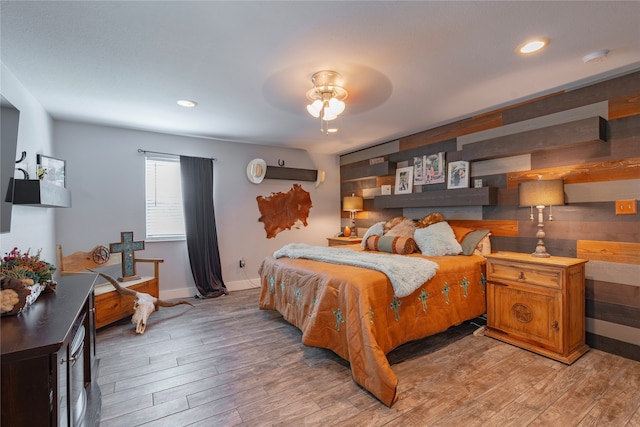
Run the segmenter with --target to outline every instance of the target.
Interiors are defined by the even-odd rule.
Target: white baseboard
[[[192,298],[200,292],[194,287],[184,287],[184,288],[165,290],[160,290],[160,298],[164,300],[181,299]],[[225,284],[229,292],[251,289],[260,287],[260,279],[258,276],[257,278],[230,282],[226,282]]]

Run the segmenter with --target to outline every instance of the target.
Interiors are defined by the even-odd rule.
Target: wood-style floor
[[[100,359],[99,383],[103,394],[101,426],[383,426],[640,426],[640,363],[593,349],[572,365],[568,366],[489,338],[473,336],[475,326],[467,324],[395,350],[388,356],[399,379],[399,399],[392,408],[386,407],[353,381],[348,364],[330,351],[301,345],[301,332],[284,321],[278,313],[257,309],[258,290],[253,289],[210,300],[194,300],[195,308],[184,306],[165,308],[151,315],[145,335],[136,335],[134,326],[125,320],[97,332],[97,352]]]

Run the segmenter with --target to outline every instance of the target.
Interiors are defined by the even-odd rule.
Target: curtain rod
[[[179,156],[181,155],[171,153],[161,152],[146,150],[140,149],[140,147],[137,151],[140,153],[148,153],[164,155],[175,156]],[[217,161],[217,158],[208,158],[213,161]]]

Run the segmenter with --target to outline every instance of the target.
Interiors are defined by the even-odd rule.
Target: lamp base
[[[552,256],[549,253],[545,252],[543,253],[535,252],[531,254],[532,256],[542,258],[548,258]]]
[[[542,258],[548,258],[552,255],[548,254],[544,243],[545,233],[543,230],[544,225],[541,219],[538,225],[539,228],[536,234],[537,239],[537,245],[534,253],[532,253],[532,256]]]

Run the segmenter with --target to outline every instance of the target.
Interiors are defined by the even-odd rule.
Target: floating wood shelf
[[[466,206],[474,206],[493,205],[497,204],[497,188],[493,187],[476,188],[458,189],[435,191],[429,191],[418,193],[378,196],[374,197],[374,206],[376,209],[385,208],[404,208],[427,207]]]
[[[485,160],[531,153],[543,150],[559,148],[592,141],[607,141],[607,121],[601,117],[588,118],[556,125],[493,138],[464,145],[462,149],[462,160],[471,161]]]
[[[22,205],[40,207],[71,207],[71,194],[69,190],[46,181],[33,180],[13,179],[13,194],[6,197],[15,205]]]
[[[307,181],[317,181],[318,171],[316,170],[302,169],[281,167],[271,166],[267,166],[266,174],[265,175],[265,179],[279,179],[284,180]]]
[[[369,179],[381,176],[394,175],[396,170],[396,164],[393,162],[386,161],[384,162],[375,164],[356,167],[343,170],[342,175],[342,180],[343,182]]]

